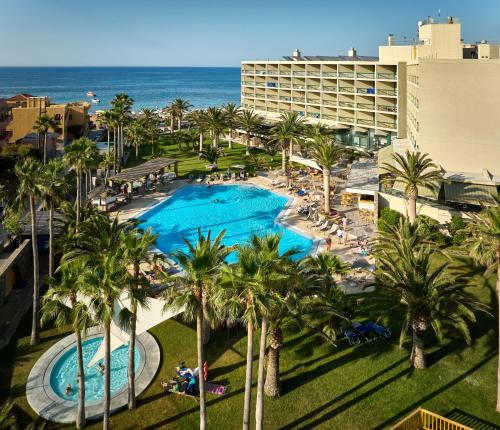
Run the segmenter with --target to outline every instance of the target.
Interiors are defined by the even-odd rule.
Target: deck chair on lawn
[[[165,392],[169,392],[174,394],[191,398],[197,403],[198,403],[198,398],[194,395],[188,393],[179,389],[181,384],[180,382],[173,380],[161,380],[160,383],[162,388]]]
[[[348,328],[341,330],[342,334],[347,338],[350,345],[357,345],[361,343],[361,340],[358,334]]]

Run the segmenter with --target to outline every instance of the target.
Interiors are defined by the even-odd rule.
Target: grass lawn
[[[233,144],[233,148],[229,150],[227,142],[221,142],[220,145],[224,150],[226,155],[218,159],[219,170],[223,172],[232,165],[237,164],[244,164],[250,172],[260,169],[270,167],[277,167],[281,166],[281,157],[278,153],[272,158],[261,149],[255,148],[250,148],[251,156],[245,156],[245,145]],[[179,177],[187,178],[191,173],[196,176],[200,174],[206,174],[210,172],[205,166],[210,162],[199,158],[197,150],[193,151],[184,147],[180,150],[170,134],[164,134],[155,147],[155,153],[160,154],[173,159],[179,160]],[[140,148],[140,153],[139,157],[135,157],[135,150],[129,147],[129,159],[125,167],[132,167],[151,158],[151,146],[144,146]],[[210,145],[210,139],[205,139],[205,146]]]
[[[428,361],[429,367],[423,371],[413,371],[409,365],[409,343],[402,351],[397,347],[399,313],[392,313],[385,321],[394,331],[392,341],[377,340],[352,348],[342,339],[336,348],[327,344],[307,331],[287,330],[281,359],[282,396],[275,400],[266,399],[265,410],[266,429],[316,428],[321,429],[382,429],[420,406],[468,423],[474,428],[493,429],[500,425],[500,415],[495,412],[496,394],[497,343],[498,339],[493,318],[481,314],[473,330],[474,344],[469,348],[457,337],[439,347],[429,335]],[[196,363],[196,345],[194,328],[179,321],[168,321],[150,330],[162,347],[162,359],[160,369],[151,386],[140,396],[138,409],[132,412],[123,411],[112,417],[112,427],[118,429],[193,429],[198,427],[198,407],[192,399],[162,393],[159,386],[160,379],[174,376],[174,367],[181,360],[192,366]],[[246,341],[244,330],[240,328],[238,332],[215,332],[207,349],[207,358],[210,365],[210,380],[232,385],[231,390],[224,398],[208,394],[209,429],[233,429],[241,427],[244,382]],[[0,392],[3,398],[9,390],[18,405],[17,412],[27,419],[34,416],[24,397],[24,387],[29,371],[42,352],[59,339],[63,334],[50,330],[43,331],[42,344],[33,348],[29,347],[29,314],[15,339],[0,355]],[[356,312],[358,318],[374,318],[381,315],[386,305],[380,299],[380,292],[359,299]],[[490,300],[490,292],[485,289],[477,291],[486,302]],[[100,422],[87,427],[93,429],[101,428]],[[257,335],[255,353],[257,359]],[[51,425],[47,428],[63,428]]]

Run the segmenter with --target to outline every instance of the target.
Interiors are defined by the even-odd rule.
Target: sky
[[[461,18],[463,39],[469,42],[485,39],[500,42],[500,0],[385,0],[379,1],[367,0],[177,0],[0,0],[0,66],[239,66],[242,60],[265,59],[277,59],[299,48],[304,55],[345,55],[350,47],[355,47],[360,55],[377,55],[377,45],[384,43],[389,33],[394,33],[397,39],[415,37],[418,21],[430,15],[437,17],[440,9],[442,18],[451,15]]]

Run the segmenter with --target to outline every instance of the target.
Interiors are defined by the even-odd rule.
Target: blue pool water
[[[59,358],[52,370],[50,378],[51,387],[57,395],[66,400],[77,401],[78,397],[77,372],[77,362],[76,345]],[[86,401],[96,401],[102,399],[103,395],[103,385],[104,379],[98,368],[98,363],[89,368],[87,366],[102,342],[103,337],[94,337],[83,342],[83,355],[85,378],[85,397]],[[124,345],[111,352],[111,373],[110,377],[111,389],[112,394],[122,389],[127,383],[128,345]],[[140,362],[140,355],[136,346],[135,355],[135,367],[137,371]],[[69,395],[66,395],[65,390],[69,383],[73,389]]]
[[[301,248],[298,257],[306,255],[311,249],[313,242],[311,238],[299,234],[281,225],[275,223],[276,218],[288,203],[288,198],[273,193],[267,190],[251,186],[229,185],[214,185],[209,188],[203,185],[190,185],[179,190],[169,199],[155,207],[140,217],[143,222],[140,227],[152,227],[155,232],[159,234],[157,245],[160,250],[167,254],[179,249],[187,251],[183,238],[194,241],[199,227],[204,235],[210,229],[214,238],[221,230],[226,229],[223,243],[227,246],[246,243],[253,234],[264,235],[270,232],[278,232],[282,234],[281,247],[281,253],[293,247]],[[234,252],[226,258],[229,263],[235,262],[237,257]]]

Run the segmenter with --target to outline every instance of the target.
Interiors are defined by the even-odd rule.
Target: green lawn
[[[429,335],[428,363],[430,368],[423,371],[411,371],[408,348],[400,350],[397,345],[397,335],[390,341],[379,340],[351,348],[342,339],[336,349],[308,332],[287,331],[281,364],[283,395],[277,400],[266,399],[265,412],[266,429],[316,428],[325,429],[381,429],[420,406],[444,415],[462,419],[474,417],[476,429],[482,423],[490,423],[489,430],[500,426],[500,416],[495,412],[496,392],[497,346],[498,339],[493,318],[481,314],[473,330],[474,344],[467,348],[460,339],[451,340],[438,347]],[[195,429],[198,424],[198,408],[192,399],[162,394],[159,385],[160,379],[173,376],[175,365],[181,360],[193,366],[196,361],[195,333],[192,327],[179,321],[168,321],[150,330],[162,347],[162,358],[160,370],[150,387],[140,397],[139,408],[132,412],[124,411],[112,417],[112,427],[119,429]],[[238,332],[215,332],[207,350],[207,356],[210,366],[210,380],[232,385],[230,393],[223,397],[208,395],[209,429],[233,429],[241,426],[244,382],[246,341],[243,329]],[[19,415],[34,416],[24,397],[24,387],[29,370],[43,351],[63,335],[52,330],[44,330],[41,344],[34,348],[29,347],[29,314],[18,332],[18,337],[0,356],[0,391],[3,397],[9,389],[17,403]],[[380,315],[386,307],[379,292],[359,299],[356,318],[374,318]],[[385,322],[396,332],[401,315],[393,313]],[[488,290],[479,290],[478,294],[486,301],[491,297]],[[94,429],[100,428],[100,423],[96,423],[88,427]]]
[[[226,155],[218,159],[218,163],[220,171],[225,172],[229,166],[236,164],[243,164],[247,166],[247,170],[251,172],[270,167],[277,167],[281,166],[281,158],[278,153],[273,158],[258,148],[251,148],[251,156],[245,156],[245,145],[233,144],[233,149],[229,149],[227,142],[221,142],[220,146],[224,149]],[[211,163],[205,160],[200,160],[197,151],[193,151],[184,147],[180,150],[170,134],[165,134],[160,140],[155,148],[155,153],[163,155],[180,161],[179,166],[179,177],[187,178],[191,173],[196,176],[200,174],[206,174],[210,171],[204,166]],[[130,154],[126,167],[131,167],[151,158],[151,146],[145,146],[140,148],[140,155],[137,159],[135,155],[135,150],[128,148]],[[209,145],[210,141],[206,138],[205,146]]]

